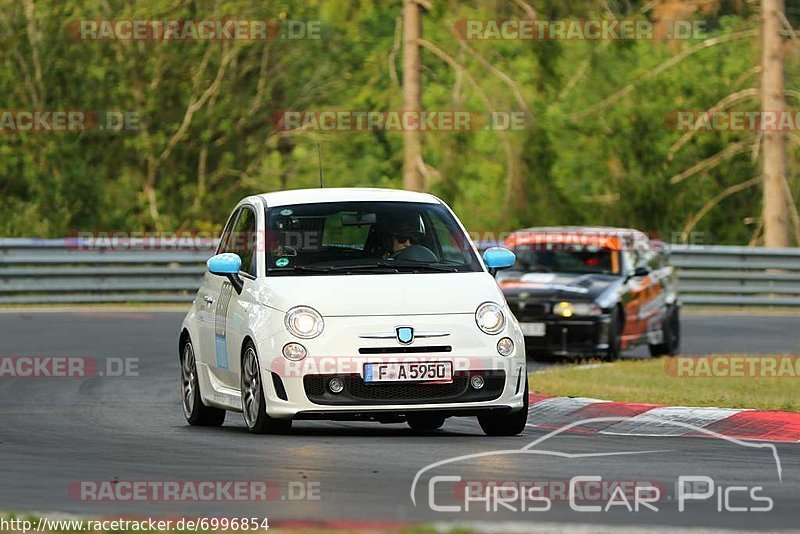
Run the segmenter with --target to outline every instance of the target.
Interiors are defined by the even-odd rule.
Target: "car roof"
[[[617,250],[621,250],[627,246],[622,239],[631,239],[636,243],[649,243],[650,239],[646,234],[638,230],[628,228],[593,226],[551,226],[547,227],[533,227],[514,231],[505,239],[504,244],[510,247],[543,243],[573,242],[578,237],[580,242]]]
[[[604,226],[549,226],[533,227],[516,230],[512,234],[526,234],[547,233],[558,234],[556,233],[579,234],[583,233],[600,234],[612,234],[616,235],[637,234],[646,235],[639,230],[631,228]]]
[[[435,196],[425,193],[395,189],[367,188],[317,188],[313,189],[299,189],[265,193],[257,196],[263,199],[268,207],[301,204],[348,201],[381,201],[412,202],[438,204],[442,202]]]

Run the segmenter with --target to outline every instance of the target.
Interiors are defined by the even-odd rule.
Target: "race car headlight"
[[[487,302],[480,305],[477,310],[475,316],[476,322],[478,326],[484,333],[492,335],[497,334],[503,330],[505,323],[505,319],[501,306],[491,302]]]
[[[322,317],[317,311],[312,308],[304,306],[299,306],[289,310],[286,315],[285,320],[285,324],[288,331],[296,337],[304,339],[310,339],[316,337],[321,334],[324,328],[324,322]]]
[[[588,302],[579,302],[575,303],[566,301],[556,303],[553,308],[553,314],[556,315],[567,318],[574,316],[598,316],[603,312],[597,304]]]

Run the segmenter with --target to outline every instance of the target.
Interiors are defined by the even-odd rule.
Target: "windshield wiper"
[[[397,266],[384,261],[379,261],[380,262],[350,265],[340,265],[327,267],[327,270],[333,272],[351,272],[355,271],[364,272],[375,272],[382,273],[391,272],[398,273]]]
[[[332,269],[329,267],[316,267],[300,265],[293,266],[289,266],[281,268],[268,268],[267,271],[273,274],[279,274],[283,273],[290,274],[296,272],[310,273],[317,274],[323,274],[330,271]]]
[[[401,264],[399,265],[394,265],[399,269],[401,268],[406,269],[410,269],[416,271],[420,271],[424,270],[438,272],[458,272],[458,269],[453,267],[438,266],[426,264]]]
[[[360,264],[348,266],[338,266],[332,267],[332,270],[343,271],[355,271],[376,270],[383,269],[390,270],[396,273],[409,270],[413,272],[427,271],[444,272],[459,272],[456,268],[451,267],[439,266],[421,263],[398,263],[382,261],[366,264]]]

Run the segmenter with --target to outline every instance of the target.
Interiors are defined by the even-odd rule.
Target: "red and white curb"
[[[626,418],[618,420],[592,421],[569,428],[570,433],[641,436],[686,436],[709,437],[720,435],[732,438],[784,442],[800,442],[800,413],[796,412],[697,407],[679,407],[649,404],[618,402],[587,398],[555,397],[534,393],[530,397],[528,425],[545,430],[555,430],[580,421],[601,418]],[[697,428],[708,432],[698,432]]]

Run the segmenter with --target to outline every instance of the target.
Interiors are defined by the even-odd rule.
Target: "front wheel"
[[[191,340],[187,339],[181,350],[182,403],[184,416],[189,424],[195,426],[222,426],[226,415],[226,410],[206,406],[203,404],[200,393],[195,354]]]
[[[432,414],[409,414],[407,418],[407,422],[409,426],[413,431],[421,433],[428,433],[440,429],[444,424],[446,418],[442,415]]]
[[[516,412],[506,413],[501,415],[493,414],[480,415],[478,418],[479,425],[487,436],[514,436],[522,433],[527,423],[529,404],[529,390],[526,382],[524,393],[523,407]]]
[[[252,343],[247,343],[242,360],[240,385],[242,401],[242,408],[245,422],[249,431],[255,434],[274,434],[288,432],[293,424],[291,419],[276,419],[269,416],[266,412],[266,404],[256,350]]]

